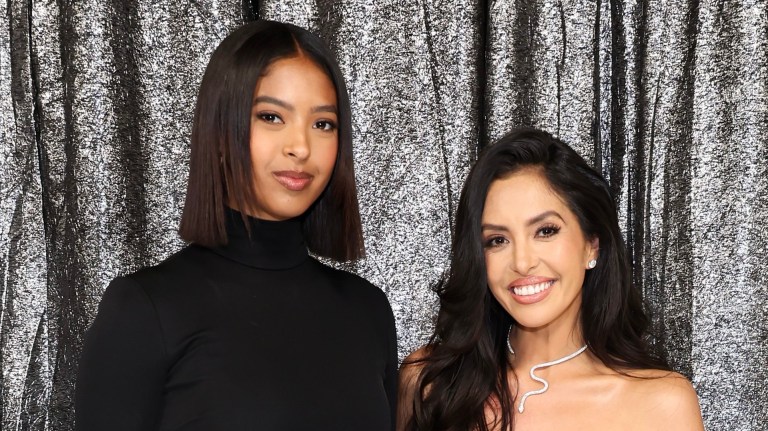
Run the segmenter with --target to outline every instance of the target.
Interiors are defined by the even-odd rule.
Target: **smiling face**
[[[531,329],[543,328],[555,324],[576,326],[581,302],[581,292],[588,261],[597,257],[597,242],[586,239],[575,215],[553,190],[539,168],[527,167],[492,183],[487,194],[482,217],[482,233],[489,286],[494,297],[521,327]]]
[[[282,220],[299,216],[311,206],[324,190],[332,175],[338,150],[338,124],[337,103],[335,87],[325,72],[308,57],[301,56],[277,60],[270,65],[255,87],[251,118],[250,147],[256,201],[245,211],[250,215],[267,220]]]

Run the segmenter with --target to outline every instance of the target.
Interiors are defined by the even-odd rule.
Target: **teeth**
[[[534,294],[539,293],[551,286],[553,282],[549,281],[550,282],[546,282],[533,285],[529,285],[520,287],[513,288],[513,290],[516,295],[523,296],[533,295]]]

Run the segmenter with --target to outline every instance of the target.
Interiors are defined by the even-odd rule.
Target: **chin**
[[[296,198],[290,200],[286,199],[282,200],[274,199],[276,205],[262,206],[260,213],[263,216],[257,216],[257,218],[276,220],[278,221],[292,219],[300,216],[307,212],[315,200],[305,199],[297,200]]]
[[[515,326],[526,329],[534,330],[546,327],[553,322],[556,318],[544,316],[540,309],[538,313],[531,310],[522,311],[518,309],[513,312],[507,309],[508,314],[512,317],[515,322]]]
[[[272,213],[276,220],[285,220],[292,219],[298,217],[302,215],[306,212],[308,208],[304,208],[302,209],[290,210],[286,210]]]
[[[519,319],[515,318],[516,324],[519,328],[530,330],[534,330],[541,329],[546,327],[553,322],[550,321],[546,321],[531,319],[528,320],[524,319]]]

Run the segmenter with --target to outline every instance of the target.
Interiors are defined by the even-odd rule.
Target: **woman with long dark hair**
[[[261,20],[243,26],[224,39],[212,55],[200,87],[192,132],[190,175],[179,235],[191,244],[156,266],[114,280],[106,290],[96,318],[86,336],[76,389],[76,429],[81,430],[350,430],[391,430],[394,426],[397,367],[394,319],[384,292],[359,277],[321,264],[307,253],[339,261],[351,261],[363,256],[363,241],[353,172],[350,106],[344,80],[333,55],[319,38],[296,26]]]
[[[398,426],[399,430],[657,430],[703,430],[697,397],[689,381],[670,370],[662,356],[652,354],[647,343],[647,321],[639,294],[631,282],[630,271],[613,201],[607,183],[574,150],[545,132],[525,128],[511,133],[484,151],[468,176],[458,207],[450,271],[437,289],[440,307],[434,334],[428,345],[409,355],[401,369]]]

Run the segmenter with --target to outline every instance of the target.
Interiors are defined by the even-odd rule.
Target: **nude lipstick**
[[[272,173],[275,178],[282,186],[291,191],[302,191],[309,185],[313,178],[312,175],[305,172],[287,170],[285,171],[276,171]]]
[[[546,298],[550,292],[552,285],[557,281],[554,279],[536,276],[531,276],[515,280],[507,287],[514,300],[521,304],[531,304],[539,302]]]

